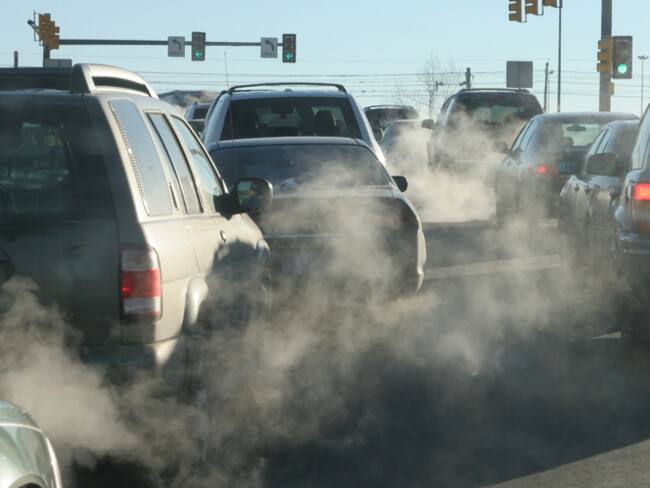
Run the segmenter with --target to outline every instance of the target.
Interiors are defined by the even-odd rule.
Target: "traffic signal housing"
[[[558,4],[558,0],[543,0],[543,5],[544,7],[548,6],[549,7],[553,7],[557,8],[559,6]]]
[[[542,11],[540,7],[539,2],[538,0],[525,0],[525,10],[526,14],[538,15],[542,15]]]
[[[60,45],[59,28],[51,18],[49,12],[44,14],[39,14],[38,25],[38,35],[40,40],[47,49],[58,49]]]
[[[606,39],[602,39],[598,41],[598,45],[599,51],[597,57],[599,62],[597,65],[597,71],[600,73],[611,73],[612,69],[612,54],[613,38],[608,38]]]
[[[282,63],[296,63],[296,34],[283,34],[282,41]]]
[[[631,79],[633,74],[633,40],[632,36],[613,36],[612,59],[612,78],[617,79]]]
[[[521,0],[509,0],[509,21],[514,22],[524,22],[522,7]]]
[[[205,61],[205,57],[206,55],[205,51],[206,43],[206,36],[205,32],[192,32],[192,44],[191,42],[192,52],[191,57],[192,61]]]

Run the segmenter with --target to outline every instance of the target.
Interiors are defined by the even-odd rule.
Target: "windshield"
[[[238,179],[246,177],[258,177],[266,179],[281,190],[292,190],[302,186],[316,186],[337,188],[388,185],[389,181],[386,172],[371,151],[363,147],[351,146],[302,144],[296,145],[242,147],[221,149],[212,153],[218,169],[230,188]]]
[[[477,123],[484,123],[488,124],[499,123],[507,123],[514,120],[527,120],[542,112],[535,98],[527,96],[520,96],[509,94],[500,94],[496,95],[488,94],[478,94],[470,96],[459,96],[451,111],[450,116],[452,119],[461,115]]]
[[[570,150],[586,151],[601,130],[609,121],[582,123],[579,120],[567,122],[555,122],[549,121],[545,122],[533,133],[531,141],[530,149],[534,151],[547,151]]]
[[[281,98],[275,97],[233,101],[227,114],[221,140],[269,137],[298,136],[319,136],[360,138],[360,131],[349,102],[346,98],[292,97]]]
[[[106,217],[112,215],[112,202],[103,160],[97,144],[97,139],[83,108],[79,106],[42,105],[35,108],[27,104],[12,107],[8,110],[0,108],[0,220],[52,219],[90,217]]]

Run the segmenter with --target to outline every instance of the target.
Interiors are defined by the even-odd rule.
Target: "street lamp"
[[[641,88],[641,115],[643,115],[644,107],[644,64],[648,57],[647,55],[639,55],[638,58],[641,62],[642,71]]]

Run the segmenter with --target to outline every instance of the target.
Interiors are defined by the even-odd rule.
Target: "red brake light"
[[[535,172],[540,175],[553,175],[557,174],[557,168],[555,165],[551,164],[540,164],[536,166]]]
[[[131,246],[122,248],[120,293],[121,297],[122,311],[124,318],[149,318],[160,319],[162,310],[161,302],[162,296],[161,276],[158,256],[153,248],[145,245],[140,246]]]
[[[650,183],[638,183],[633,185],[632,198],[635,201],[650,201]]]

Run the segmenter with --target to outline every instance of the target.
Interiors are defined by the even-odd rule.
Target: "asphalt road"
[[[255,427],[246,462],[208,486],[329,487],[472,487],[477,486],[522,487],[601,487],[646,486],[650,477],[650,351],[623,348],[608,302],[585,295],[584,284],[559,261],[553,222],[537,230],[515,229],[501,231],[489,222],[426,226],[430,267],[421,295],[388,319],[354,309],[353,314],[364,341],[331,342],[331,337],[313,343],[309,356],[297,364],[283,412],[288,426],[316,425],[315,430],[270,438],[264,437],[269,427],[252,412],[250,422]],[[102,463],[102,482],[92,486],[123,486],[130,468],[146,478],[146,468]],[[319,316],[319,329],[335,328],[341,336],[340,323],[325,312]],[[313,400],[310,393],[326,386],[326,396]],[[142,479],[139,486],[155,486]],[[375,325],[382,333],[370,333]],[[171,475],[169,485],[178,485]]]

